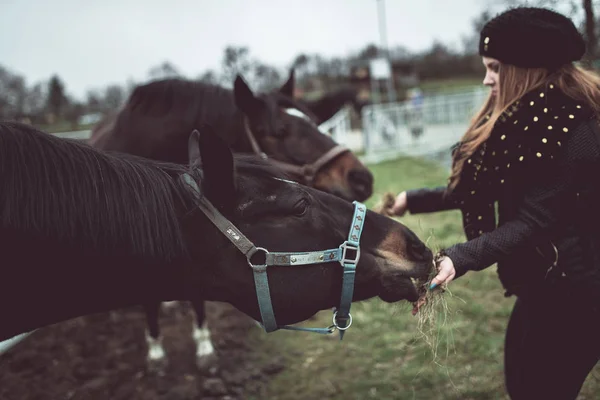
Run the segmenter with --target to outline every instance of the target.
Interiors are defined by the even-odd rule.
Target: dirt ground
[[[253,396],[260,398],[261,389],[271,376],[285,368],[283,358],[271,357],[265,362],[265,355],[253,349],[250,331],[259,329],[250,319],[229,305],[218,303],[206,303],[208,323],[219,360],[215,367],[201,371],[195,365],[195,345],[191,336],[192,326],[192,310],[188,303],[178,303],[175,307],[163,309],[160,322],[169,363],[163,376],[146,369],[145,316],[140,307],[75,319],[38,330],[0,357],[0,400],[94,399],[126,400],[243,399]]]

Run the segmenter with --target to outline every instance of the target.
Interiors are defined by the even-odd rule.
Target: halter
[[[355,272],[360,256],[360,239],[366,215],[366,206],[354,200],[354,215],[347,239],[337,248],[319,251],[303,252],[271,252],[264,248],[255,246],[237,227],[221,214],[207,198],[201,194],[200,188],[189,174],[183,174],[183,180],[193,188],[199,197],[198,207],[224,235],[228,238],[247,259],[249,265],[253,271],[255,286],[263,327],[267,333],[281,329],[305,331],[326,334],[332,333],[338,328],[342,341],[344,333],[352,324],[352,318],[350,311],[354,290]],[[281,326],[277,325],[270,294],[267,272],[267,266],[294,266],[316,264],[326,262],[339,262],[343,268],[342,287],[340,305],[333,311],[333,322],[331,326],[324,328],[304,328],[285,325]],[[264,263],[256,264],[250,259],[261,252],[264,257]]]
[[[324,166],[342,154],[350,151],[350,149],[345,146],[338,144],[322,155],[314,162],[302,165],[298,165],[270,158],[266,153],[262,151],[257,141],[250,128],[249,122],[247,117],[244,117],[244,125],[246,134],[255,154],[266,160],[267,159],[274,165],[282,170],[303,178],[306,185],[312,185],[317,174]],[[292,109],[285,109],[285,113],[309,120],[307,116],[306,118],[299,116],[297,110],[295,113],[289,110],[296,110]]]

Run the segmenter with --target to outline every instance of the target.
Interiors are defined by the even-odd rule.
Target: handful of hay
[[[417,302],[413,303],[412,315],[417,317],[417,328],[422,339],[431,347],[434,357],[437,358],[437,349],[439,344],[440,328],[446,324],[450,310],[445,296],[446,292],[450,293],[445,284],[440,285],[430,290],[431,282],[438,272],[438,266],[444,255],[437,253],[434,259],[433,265],[428,277],[416,283],[417,289],[420,296]]]
[[[373,211],[374,211],[382,215],[390,217],[394,215],[390,213],[391,208],[395,202],[395,195],[390,192],[386,192],[382,197],[378,203],[373,207]]]
[[[417,317],[417,328],[421,337],[431,348],[435,359],[437,356],[437,351],[441,327],[446,324],[448,316],[450,313],[446,298],[446,293],[451,294],[445,284],[440,285],[431,290],[430,287],[433,279],[438,273],[438,266],[444,256],[439,250],[439,246],[430,246],[427,244],[436,254],[429,273],[427,277],[417,280],[412,279],[416,287],[419,297],[417,301],[413,303],[412,315]],[[385,216],[392,217],[396,217],[390,211],[396,200],[396,196],[390,192],[385,192],[377,204],[373,207],[373,211]],[[428,243],[432,237],[431,236],[427,240]]]

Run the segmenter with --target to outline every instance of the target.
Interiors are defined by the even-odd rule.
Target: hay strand
[[[432,351],[433,361],[437,363],[438,353],[438,349],[441,342],[442,330],[448,325],[451,312],[447,300],[447,295],[453,296],[445,284],[440,285],[431,290],[430,288],[433,278],[438,274],[438,265],[443,257],[440,253],[441,247],[436,243],[434,235],[432,231],[427,238],[426,244],[436,255],[430,271],[427,277],[419,280],[413,280],[419,294],[419,299],[413,305],[412,313],[417,319],[417,329],[419,338],[423,340]],[[373,208],[373,211],[389,217],[395,217],[389,212],[395,201],[395,195],[390,192],[385,192],[377,203]],[[446,351],[447,355],[450,350],[452,338],[452,332],[450,331],[446,340],[448,344]],[[421,232],[425,233],[420,224],[419,225]]]

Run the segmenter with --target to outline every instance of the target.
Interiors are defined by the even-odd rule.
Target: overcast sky
[[[196,77],[209,68],[218,68],[225,45],[249,45],[251,55],[278,68],[287,67],[297,54],[317,52],[327,56],[344,55],[357,50],[369,43],[379,43],[377,0],[102,0],[98,1],[68,0],[0,0],[0,64],[26,77],[28,83],[48,79],[51,74],[58,73],[66,84],[68,93],[83,98],[89,88],[101,88],[110,83],[124,83],[129,78],[139,81],[147,79],[149,69],[165,60],[172,62],[185,76]],[[385,0],[389,46],[402,45],[411,50],[425,50],[436,39],[448,44],[460,45],[462,36],[472,33],[472,20],[489,5],[489,0]]]

